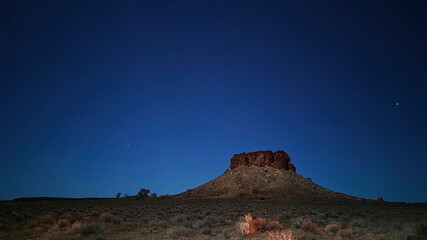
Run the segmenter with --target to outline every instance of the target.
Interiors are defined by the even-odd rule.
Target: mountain
[[[230,167],[220,176],[204,184],[180,194],[177,196],[188,197],[216,197],[225,198],[244,197],[267,198],[327,198],[350,199],[361,199],[345,194],[336,192],[326,189],[297,173],[295,165],[291,161],[289,155],[283,151],[258,151],[245,153],[234,154],[230,160]]]

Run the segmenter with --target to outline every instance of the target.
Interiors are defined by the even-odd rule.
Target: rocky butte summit
[[[230,161],[230,170],[242,166],[252,166],[250,165],[261,167],[269,166],[278,169],[286,170],[290,170],[296,173],[296,166],[289,162],[291,161],[289,155],[285,152],[280,150],[275,152],[269,151],[259,151],[246,153],[234,154]]]
[[[326,189],[297,173],[295,165],[291,161],[290,156],[284,151],[258,151],[235,154],[231,157],[229,168],[220,176],[204,184],[180,194],[177,196],[188,197],[217,197],[221,198],[246,197],[275,198],[330,198],[353,199],[358,199],[358,198]]]

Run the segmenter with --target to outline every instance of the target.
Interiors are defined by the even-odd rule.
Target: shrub
[[[238,224],[243,235],[247,235],[251,234],[250,230],[250,226],[252,222],[253,219],[251,215],[250,214],[246,214],[244,217],[244,221],[240,221]]]
[[[268,221],[268,222],[266,226],[266,230],[282,230],[283,228],[283,226],[277,221],[272,220]]]
[[[53,220],[53,215],[51,213],[47,213],[49,214],[46,214],[42,216],[39,218],[40,222],[45,224],[50,223],[51,223],[55,220]]]
[[[172,238],[176,238],[182,236],[186,236],[188,237],[190,233],[191,230],[192,229],[181,226],[178,226],[171,228],[167,231],[167,235]]]
[[[351,237],[352,233],[353,235],[353,230],[349,228],[350,229],[343,229],[338,231],[338,235],[342,237],[343,238],[347,238]]]
[[[58,227],[62,228],[66,227],[70,225],[70,221],[66,218],[61,218],[63,219],[59,219],[57,222]]]
[[[427,222],[422,222],[418,224],[415,229],[416,234],[415,239],[427,239]]]
[[[17,221],[21,221],[25,218],[24,217],[22,214],[15,211],[12,211],[11,214],[12,218]]]
[[[210,226],[212,225],[214,221],[212,217],[211,216],[208,216],[204,217],[201,223],[202,228],[203,227]]]
[[[182,226],[186,227],[190,227],[188,228],[192,227],[193,223],[192,225],[192,222],[188,221],[184,221],[183,223],[182,221]]]
[[[0,230],[2,230],[6,229],[6,225],[4,223],[0,223]]]
[[[89,222],[91,220],[91,216],[90,215],[87,215],[83,216],[83,221],[85,222]]]
[[[116,194],[116,198],[120,198],[122,194],[120,192]]]
[[[310,221],[306,221],[301,224],[301,228],[305,231],[315,233],[317,232],[318,226],[314,223]]]
[[[232,234],[230,229],[224,229],[222,232],[222,236],[226,239],[227,239],[231,238]]]
[[[341,226],[339,222],[332,222],[326,226],[325,229],[326,232],[330,232],[334,233],[338,232]]]
[[[353,219],[350,223],[351,226],[354,227],[362,227],[362,228],[366,227],[366,223],[361,219]]]
[[[249,235],[257,233],[270,229],[278,230],[282,229],[282,225],[278,222],[276,221],[272,221],[265,218],[252,218],[251,214],[246,214],[244,217],[238,224],[241,231],[244,235]]]
[[[148,189],[141,188],[139,192],[138,193],[138,197],[140,198],[144,198],[148,196],[150,192],[150,190]]]
[[[171,221],[175,223],[185,222],[184,221],[186,220],[186,216],[181,214],[182,215],[178,215],[171,218]]]
[[[284,230],[286,231],[274,232],[268,232],[267,235],[267,240],[293,240],[294,238],[293,234],[291,230]]]
[[[74,234],[88,235],[91,234],[96,233],[101,231],[101,227],[99,223],[88,223],[82,224],[79,222],[75,222],[71,227],[70,232]]]
[[[301,227],[302,220],[300,219],[295,219],[291,220],[291,227],[294,229],[300,229]]]
[[[102,221],[110,223],[119,224],[123,221],[122,219],[114,215],[110,212],[103,212],[105,213],[101,213],[100,218]]]
[[[45,232],[46,230],[46,228],[40,226],[36,226],[34,229],[34,231],[39,232]]]
[[[211,227],[207,226],[206,226],[202,228],[201,231],[202,234],[208,235],[212,234],[212,230]]]
[[[103,212],[105,213],[101,213],[100,218],[102,221],[108,222],[112,215],[112,213],[110,212]]]
[[[254,233],[256,233],[265,230],[268,223],[268,220],[264,218],[254,218],[250,227],[250,231]]]

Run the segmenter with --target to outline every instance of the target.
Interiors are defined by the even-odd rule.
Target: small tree
[[[144,198],[148,196],[150,192],[150,190],[148,189],[141,188],[139,192],[138,193],[138,197],[140,198]]]
[[[121,193],[120,192],[116,194],[116,198],[120,198],[121,197]]]
[[[153,198],[157,198],[157,194],[156,193],[152,193],[150,196]]]

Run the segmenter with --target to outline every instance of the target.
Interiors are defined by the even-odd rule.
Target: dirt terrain
[[[140,199],[131,197],[118,199],[102,199],[7,201],[0,202],[0,240],[37,239],[183,239],[270,239],[267,232],[277,232],[281,229],[270,229],[248,236],[244,235],[239,225],[244,215],[249,213],[255,218],[260,217],[277,221],[286,229],[291,230],[293,234],[293,239],[426,239],[427,204],[390,203],[386,202],[367,202],[351,200],[279,200],[269,199],[263,200],[240,198],[229,199],[164,197]],[[351,235],[341,236],[339,231],[351,229]],[[339,224],[338,228],[330,230],[327,226],[335,222]]]
[[[263,167],[251,166],[246,166],[228,170],[222,175],[207,183],[187,191],[180,195],[188,197],[253,197],[262,199],[267,198],[294,199],[292,198],[325,198],[330,199],[334,198],[353,199],[361,199],[356,197],[334,192],[324,188],[318,185],[301,175],[291,171],[285,171],[268,166]]]

